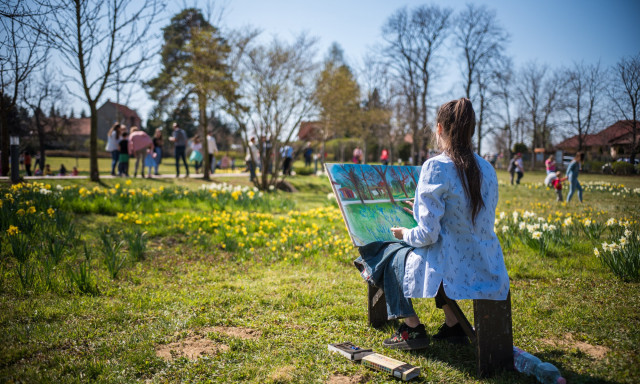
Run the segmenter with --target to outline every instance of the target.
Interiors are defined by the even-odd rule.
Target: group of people
[[[148,168],[147,177],[152,177],[152,173],[159,176],[159,167],[162,161],[163,153],[163,132],[161,128],[156,129],[152,137],[134,125],[128,132],[126,126],[116,122],[108,131],[106,149],[112,156],[111,175],[129,177],[129,160],[135,158],[133,177],[137,176],[139,168],[141,177],[145,178],[145,168]],[[186,156],[186,146],[190,143],[191,153],[189,160],[194,162],[195,173],[198,173],[203,164],[203,145],[200,138],[197,134],[189,141],[186,132],[174,122],[172,135],[168,138],[174,145],[174,151],[176,170],[176,177],[180,177],[180,160],[182,160],[187,178],[189,174],[189,166]],[[211,171],[215,173],[215,155],[218,151],[213,132],[209,131],[207,137],[207,141]]]
[[[275,153],[271,153],[271,161],[267,161],[263,170],[262,161],[260,154],[260,149],[264,155],[272,148],[271,140],[262,137],[262,148],[258,147],[256,136],[251,136],[248,143],[245,156],[246,169],[250,174],[250,181],[254,181],[256,174],[256,170],[260,169],[268,174],[272,172],[274,157]],[[293,163],[295,156],[294,148],[289,144],[285,144],[279,149],[279,153],[282,159],[282,171],[283,175],[292,175]],[[315,166],[317,171],[319,155],[314,155],[314,149],[308,141],[302,151],[305,167],[310,167],[315,158]]]
[[[584,158],[584,154],[579,151],[567,167],[566,177],[562,177],[562,172],[556,169],[555,156],[551,154],[545,162],[545,164],[547,175],[544,182],[546,186],[551,187],[556,191],[558,203],[563,201],[562,189],[563,182],[569,181],[569,190],[566,202],[570,202],[575,193],[577,192],[579,201],[583,202],[583,190],[579,181],[578,182],[578,177]]]
[[[544,182],[545,185],[554,189],[556,193],[558,202],[563,202],[563,197],[562,190],[564,181],[569,181],[569,190],[566,201],[567,203],[571,201],[572,197],[577,193],[579,201],[583,202],[583,190],[578,178],[584,158],[584,154],[579,151],[567,167],[566,177],[562,177],[562,172],[557,169],[554,155],[550,155],[545,161],[546,176]],[[510,174],[510,183],[514,185],[514,177],[516,184],[519,184],[524,174],[524,168],[521,153],[516,153],[510,161],[507,169]]]
[[[129,161],[132,157],[136,159],[133,176],[136,177],[139,168],[141,177],[144,177],[144,168],[148,166],[148,177],[151,177],[153,168],[158,176],[158,170],[162,157],[162,129],[156,130],[153,139],[145,132],[140,129],[136,126],[131,127],[128,133],[126,126],[116,122],[110,129],[107,134],[107,143],[105,149],[111,153],[112,164],[111,165],[111,175],[115,175],[129,177]]]
[[[19,163],[24,170],[26,176],[78,176],[79,173],[77,167],[73,167],[71,172],[68,171],[64,164],[61,164],[57,172],[52,171],[50,164],[44,164],[37,153],[34,157],[30,150],[24,150],[19,157]],[[32,169],[32,161],[35,156],[35,162]]]

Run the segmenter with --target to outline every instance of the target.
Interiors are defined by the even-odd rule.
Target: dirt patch
[[[176,358],[183,357],[193,360],[205,355],[213,355],[221,351],[225,351],[229,349],[228,345],[218,344],[205,336],[199,335],[193,335],[179,341],[156,347],[156,355],[166,360],[172,360]]]
[[[585,342],[579,341],[574,340],[572,333],[566,333],[562,340],[541,339],[541,341],[546,344],[558,347],[567,348],[575,348],[589,355],[595,359],[600,360],[604,359],[606,355],[610,350],[609,348],[602,346],[595,346]]]
[[[250,328],[238,327],[224,327],[218,326],[198,329],[189,331],[187,337],[165,345],[160,345],[155,348],[157,356],[167,360],[172,360],[181,357],[186,357],[192,360],[196,359],[204,355],[213,355],[221,351],[225,351],[229,349],[227,345],[211,340],[207,335],[212,332],[222,334],[230,337],[244,339],[256,339],[261,336],[261,332]]]
[[[330,376],[326,382],[326,384],[356,384],[363,383],[367,380],[366,379],[365,377],[360,375],[351,376],[347,376],[336,374],[338,375],[334,375]]]

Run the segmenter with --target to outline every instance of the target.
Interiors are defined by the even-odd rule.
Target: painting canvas
[[[393,166],[358,164],[348,164],[326,163],[325,167],[349,233],[355,246],[362,246],[374,241],[397,241],[390,232],[390,228],[396,226],[411,228],[417,226],[413,216],[402,208],[408,206],[402,201],[413,200],[419,178],[421,167],[413,166]]]

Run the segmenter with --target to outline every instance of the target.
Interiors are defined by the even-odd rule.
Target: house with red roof
[[[587,154],[589,158],[596,158],[609,157],[616,159],[630,153],[634,144],[633,123],[631,120],[621,120],[597,133],[584,135],[582,138],[582,146],[581,150]],[[579,145],[578,134],[556,145],[556,148],[568,153],[575,153],[579,151]],[[640,122],[636,120],[636,137],[640,135]],[[635,138],[636,152],[639,152],[638,144],[638,137]]]
[[[133,126],[141,127],[141,120],[136,111],[129,108],[129,107],[116,103],[112,102],[108,99],[97,111],[98,117],[98,124],[97,135],[98,139],[105,141],[107,140],[107,134],[111,126],[116,122],[126,125],[129,130]]]

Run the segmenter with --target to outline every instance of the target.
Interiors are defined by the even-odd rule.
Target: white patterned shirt
[[[407,256],[403,289],[405,297],[416,298],[435,297],[441,282],[448,297],[452,299],[480,299],[505,300],[509,290],[509,280],[500,243],[494,231],[495,213],[498,197],[498,183],[495,171],[491,164],[476,154],[475,158],[482,174],[481,194],[485,205],[477,214],[475,225],[472,223],[470,203],[464,192],[463,186],[452,161],[447,155],[443,154],[432,158],[424,163],[416,191],[413,215],[419,225],[405,232],[403,241],[417,248]]]

